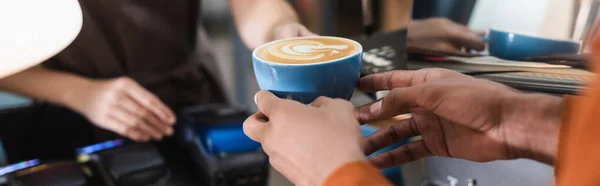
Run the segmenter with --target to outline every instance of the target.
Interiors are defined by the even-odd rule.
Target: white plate
[[[80,6],[77,0],[0,0],[0,78],[10,75],[36,65],[46,60],[60,52],[70,44],[76,37],[81,29],[82,23],[82,14]]]

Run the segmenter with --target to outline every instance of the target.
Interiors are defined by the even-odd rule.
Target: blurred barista
[[[80,0],[83,12],[84,23],[80,34],[71,46],[44,64],[0,80],[0,89],[7,90],[63,106],[80,114],[96,126],[137,141],[159,140],[173,133],[172,126],[176,121],[173,111],[188,106],[201,104],[227,102],[218,81],[216,65],[210,52],[207,38],[199,24],[201,0],[146,0],[142,1],[128,0]],[[230,5],[237,29],[248,48],[254,48],[266,42],[281,38],[314,35],[298,22],[298,18],[290,5],[283,0],[229,0]],[[62,131],[53,135],[42,142],[55,147],[41,151],[49,153],[72,153],[72,146],[82,145],[73,136],[78,135],[83,138],[92,133],[82,129],[86,126],[69,126],[64,124],[74,118],[57,118],[62,123],[51,123]],[[108,138],[117,137],[105,131],[95,133]]]
[[[483,32],[474,31],[463,25],[454,22],[446,18],[432,18],[417,20],[411,20],[410,15],[412,4],[412,0],[382,0],[380,4],[380,31],[390,31],[402,28],[408,28],[407,43],[406,43],[408,51],[415,50],[424,50],[440,52],[459,56],[468,55],[465,49],[471,49],[480,51],[485,49],[485,43],[480,37]]]

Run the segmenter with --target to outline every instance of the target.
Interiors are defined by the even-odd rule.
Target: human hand
[[[485,50],[485,42],[480,37],[481,33],[477,33],[462,25],[453,22],[445,18],[432,18],[428,19],[411,21],[408,26],[407,45],[408,48],[416,48],[451,53],[459,55],[466,55],[469,54],[462,49],[473,49],[479,51]]]
[[[297,23],[286,23],[288,24],[284,24],[274,27],[273,32],[273,40],[285,39],[286,38],[299,37],[312,36],[316,36],[318,35],[314,33],[307,29],[304,25]]]
[[[405,163],[429,156],[438,156],[460,158],[480,162],[505,159],[530,158],[551,164],[556,150],[558,130],[560,121],[561,98],[537,94],[524,94],[500,84],[485,80],[477,79],[448,70],[436,69],[425,69],[416,71],[397,71],[367,76],[361,79],[359,88],[367,92],[382,90],[392,90],[382,100],[357,108],[357,114],[360,121],[365,123],[411,112],[413,117],[395,123],[388,128],[382,129],[369,136],[365,140],[364,151],[369,154],[396,142],[420,135],[423,139],[408,143],[398,148],[372,157],[370,161],[380,168],[384,168]]]
[[[70,107],[83,114],[86,118],[99,127],[112,131],[137,141],[147,141],[151,138],[158,140],[162,139],[165,135],[170,136],[173,132],[172,126],[176,120],[171,110],[160,101],[156,96],[149,92],[132,79],[124,77],[106,80],[94,80],[87,86],[80,89],[73,98],[71,102]]]
[[[268,91],[260,91],[255,96],[255,101],[258,106],[259,112],[251,116],[245,121],[243,126],[245,134],[254,140],[262,144],[262,148],[268,154],[271,165],[297,185],[321,185],[327,175],[336,168],[346,163],[366,160],[360,145],[363,137],[354,113],[354,107],[348,102],[343,100],[320,97],[310,105],[306,105],[291,100],[278,98]]]

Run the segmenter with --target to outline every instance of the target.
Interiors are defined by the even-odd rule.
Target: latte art
[[[340,38],[320,37],[315,37],[313,38],[300,38],[278,41],[267,44],[258,49],[257,53],[257,57],[269,61],[279,63],[289,63],[293,64],[306,63],[312,63],[323,62],[338,59],[355,54],[359,47],[352,41]]]
[[[302,40],[300,41],[292,41],[284,42],[268,47],[268,53],[276,57],[287,59],[302,60],[313,60],[322,58],[328,55],[335,55],[340,53],[339,50],[347,49],[350,46],[346,45],[326,45],[319,42]]]

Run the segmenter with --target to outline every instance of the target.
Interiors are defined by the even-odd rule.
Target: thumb
[[[256,105],[257,105],[259,111],[268,117],[269,116],[279,109],[280,105],[283,100],[279,98],[269,91],[261,90],[255,94],[254,100]]]

